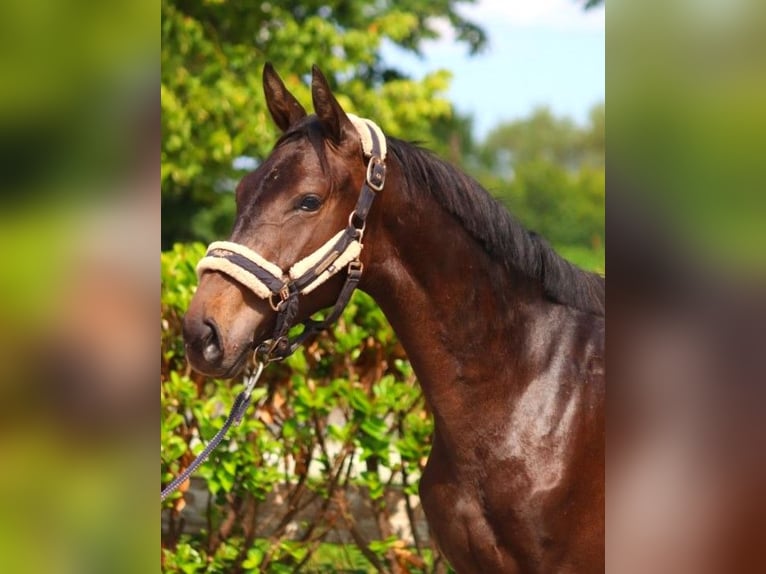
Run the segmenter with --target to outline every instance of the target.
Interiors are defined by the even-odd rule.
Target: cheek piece
[[[206,253],[197,266],[197,273],[200,279],[205,272],[214,271],[227,275],[249,289],[257,296],[268,301],[277,314],[276,327],[271,339],[263,343],[256,351],[263,362],[282,360],[291,354],[310,337],[325,329],[337,320],[348,302],[361,277],[363,267],[359,258],[363,245],[362,241],[368,214],[377,192],[382,191],[385,181],[386,140],[382,131],[373,121],[347,114],[359,134],[365,156],[368,160],[365,180],[361,188],[355,209],[350,213],[347,226],[315,251],[295,263],[285,272],[278,266],[244,245],[227,241],[217,241],[210,244]],[[332,311],[324,321],[306,320],[302,333],[290,340],[287,335],[297,313],[299,296],[309,293],[345,269],[347,273],[346,281]]]

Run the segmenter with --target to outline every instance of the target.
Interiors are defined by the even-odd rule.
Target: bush
[[[357,292],[336,326],[284,362],[267,367],[241,426],[235,427],[197,474],[210,498],[202,507],[203,528],[194,527],[190,509],[180,492],[163,503],[162,572],[291,572],[297,569],[320,572],[392,571],[403,567],[410,572],[444,571],[446,567],[423,531],[418,529],[417,483],[430,450],[432,422],[408,360],[380,309],[365,293]],[[204,251],[202,244],[179,245],[161,255],[162,292],[161,467],[163,485],[185,468],[221,426],[242,383],[205,378],[191,371],[184,357],[180,322],[197,285],[194,267]],[[392,496],[405,508],[409,533],[393,526]],[[334,547],[327,540],[350,543],[354,546]],[[363,512],[374,528],[360,526]],[[188,492],[189,482],[180,490]]]

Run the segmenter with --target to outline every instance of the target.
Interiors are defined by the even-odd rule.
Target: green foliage
[[[411,367],[383,314],[370,297],[358,291],[334,329],[281,364],[269,366],[253,396],[253,403],[240,426],[234,427],[208,462],[197,473],[213,497],[205,515],[209,527],[201,531],[187,529],[183,498],[178,493],[164,503],[163,572],[228,572],[240,567],[246,572],[292,572],[301,564],[311,564],[312,570],[330,572],[339,551],[347,555],[350,571],[375,571],[375,563],[391,568],[398,559],[421,565],[411,572],[430,571],[435,554],[431,547],[408,549],[392,527],[385,497],[394,492],[417,494],[417,483],[430,450],[432,423]],[[162,297],[161,474],[165,483],[182,470],[220,428],[242,383],[204,378],[188,369],[182,352],[181,319],[197,284],[194,267],[205,251],[201,244],[179,245],[161,255]],[[350,510],[352,491],[364,499],[379,532],[369,540],[357,524],[358,514]],[[330,533],[355,541],[355,551],[322,544]],[[277,515],[265,525],[260,518],[267,508]]]
[[[485,44],[484,32],[456,12],[456,5],[473,0],[408,0],[394,3],[316,2],[288,3],[279,2],[243,3],[162,0],[161,100],[163,137],[161,155],[162,208],[162,239],[165,250],[177,241],[200,240],[207,241],[227,235],[234,215],[233,186],[244,173],[235,167],[236,158],[264,159],[277,137],[262,96],[261,70],[268,60],[281,72],[288,87],[310,111],[310,93],[305,81],[313,63],[318,64],[342,96],[339,101],[350,112],[374,118],[392,135],[427,141],[432,139],[431,123],[451,117],[451,106],[445,98],[450,73],[437,70],[416,82],[380,59],[381,43],[391,42],[416,53],[423,40],[438,37],[438,23],[447,21],[459,40],[475,53]]]
[[[604,271],[605,139],[604,135],[605,109],[602,103],[591,109],[589,126],[579,127],[568,118],[558,118],[545,108],[536,109],[531,116],[497,126],[477,149],[478,165],[472,170],[477,177],[525,226],[546,238],[562,255],[570,257],[577,264],[592,270]]]
[[[564,117],[557,117],[546,107],[537,108],[528,117],[499,125],[491,131],[483,144],[482,156],[492,168],[498,169],[502,173],[513,172],[514,167],[532,162],[543,161],[574,170],[584,165],[597,166],[604,166],[605,141],[604,136],[605,105],[601,104],[592,109],[590,115],[590,125],[584,128],[577,126],[571,119]]]

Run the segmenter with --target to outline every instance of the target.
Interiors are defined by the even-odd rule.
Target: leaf
[[[368,435],[378,440],[387,442],[388,427],[384,420],[373,418],[365,418],[359,427]]]

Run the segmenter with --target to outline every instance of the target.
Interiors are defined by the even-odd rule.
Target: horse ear
[[[292,126],[306,116],[306,111],[293,95],[288,91],[280,77],[274,69],[271,63],[266,63],[263,70],[263,82],[266,101],[269,110],[276,124],[283,132],[288,130]]]
[[[347,135],[355,133],[355,128],[334,96],[325,77],[317,66],[312,65],[312,98],[316,114],[324,127],[326,134],[336,143],[341,143]]]

